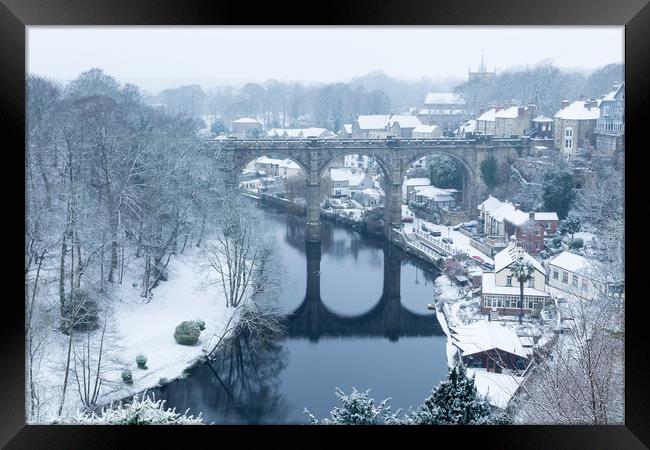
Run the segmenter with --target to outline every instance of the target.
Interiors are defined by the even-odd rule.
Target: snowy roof
[[[366,176],[366,174],[362,172],[354,172],[349,168],[330,168],[330,177],[332,181],[348,181],[350,186],[358,186],[363,180]]]
[[[486,212],[490,213],[502,205],[502,202],[498,199],[490,195],[489,195],[487,199],[480,204],[478,206],[479,211],[480,210],[484,209]]]
[[[376,198],[380,198],[384,195],[376,189],[372,188],[365,188],[357,192]]]
[[[439,126],[433,125],[420,125],[412,129],[413,133],[433,133],[438,127]]]
[[[600,116],[600,111],[598,107],[593,107],[589,108],[585,107],[585,101],[575,101],[565,108],[562,109],[555,114],[555,118],[565,119],[572,120],[597,120]]]
[[[468,368],[466,373],[470,376],[474,375],[474,382],[478,392],[488,398],[489,403],[499,408],[504,409],[516,392],[523,380],[523,377],[516,377],[511,374],[488,372],[484,370],[477,370]]]
[[[552,119],[540,114],[531,121],[536,122],[553,122],[553,119]]]
[[[492,122],[495,121],[496,110],[497,109],[493,108],[489,110],[480,115],[477,119],[479,121],[488,121]]]
[[[455,93],[451,92],[433,92],[427,94],[425,98],[424,104],[465,104],[465,100],[459,95]]]
[[[556,212],[535,212],[535,220],[548,221],[555,221],[559,220],[559,219]]]
[[[512,211],[508,211],[504,213],[504,219],[509,222],[517,226],[521,226],[525,224],[530,220],[529,214],[525,212],[518,209],[514,209],[514,205]]]
[[[587,274],[594,265],[589,260],[582,256],[566,251],[564,251],[549,261],[549,265],[553,265],[562,269],[575,273],[580,273]]]
[[[517,106],[510,106],[510,107],[503,109],[502,109],[495,113],[495,118],[517,118],[518,116],[518,111],[519,107]]]
[[[510,265],[521,256],[537,270],[545,274],[545,271],[541,263],[527,253],[521,248],[515,246],[512,242],[507,247],[494,256],[495,268],[495,272],[498,272]]]
[[[497,349],[527,358],[527,354],[524,350],[516,333],[502,325],[495,322],[491,322],[486,319],[478,321],[468,325],[457,327],[450,327],[450,335],[452,339],[452,343],[461,349],[462,356],[466,356],[491,350]]]
[[[252,118],[243,117],[245,118],[240,118],[238,119],[233,121],[232,123],[258,123],[262,124],[257,120]]]
[[[404,182],[405,187],[406,186],[429,186],[430,184],[430,179],[428,178],[407,178]]]
[[[477,121],[478,120],[470,119],[459,127],[458,131],[463,132],[474,132],[476,129],[477,125]]]
[[[418,195],[436,200],[437,201],[453,201],[456,199],[452,194],[459,191],[452,189],[443,189],[432,186],[416,186],[414,188],[416,195]]]
[[[358,124],[360,129],[385,129],[391,115],[359,115],[357,119]]]
[[[624,83],[623,83],[607,94],[601,99],[604,101],[614,101],[615,99],[616,94],[624,87]]]
[[[518,282],[514,281],[512,286],[500,286],[496,284],[496,276],[495,272],[484,272],[482,278],[482,294],[501,295],[511,295],[519,297],[520,295],[520,287]],[[528,287],[525,282],[524,289],[524,296],[531,296],[550,297],[549,293],[534,288]],[[496,262],[496,255],[495,257],[495,264]],[[542,274],[546,275],[543,271]]]
[[[280,167],[294,169],[300,169],[299,165],[293,161],[289,159],[279,159],[271,158],[264,156],[256,159],[255,162],[261,164],[265,164],[276,165]]]
[[[388,123],[391,128],[395,123],[399,123],[400,128],[415,128],[422,125],[418,117],[411,115],[392,115],[389,119]]]
[[[335,135],[330,131],[324,128],[310,127],[311,128],[306,128],[302,129],[303,137],[331,137]]]

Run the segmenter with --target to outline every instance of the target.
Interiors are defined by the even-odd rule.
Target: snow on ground
[[[112,305],[107,328],[102,360],[101,389],[97,404],[102,405],[128,397],[149,388],[157,386],[162,379],[171,380],[182,376],[184,371],[201,357],[206,349],[210,350],[224,329],[232,309],[227,309],[219,286],[207,283],[207,275],[200,249],[192,247],[171,260],[168,266],[168,280],[160,283],[153,291],[153,298],[147,303],[140,295],[141,289],[137,283],[141,274],[140,259],[131,262],[127,268],[123,284],[114,286],[110,301]],[[54,332],[38,374],[39,385],[43,386],[41,410],[33,422],[46,423],[55,417],[61,397],[68,343],[68,337],[58,332]],[[187,346],[176,344],[173,335],[176,327],[181,321],[200,319],[206,322],[206,330],[202,331],[197,346]],[[63,414],[73,414],[82,406],[76,380],[71,366]],[[147,356],[147,370],[138,369],[135,358],[140,352]],[[120,377],[123,369],[132,370],[133,384],[126,384]],[[79,353],[87,334],[79,332],[74,340]],[[91,338],[98,347],[101,330],[92,332]]]
[[[114,319],[118,326],[116,337],[121,344],[120,359],[133,373],[133,385],[120,383],[114,391],[104,394],[107,400],[117,399],[156,385],[161,378],[172,379],[179,377],[185,369],[198,360],[205,350],[209,351],[216,340],[214,336],[221,331],[229,317],[220,287],[207,284],[207,274],[203,268],[199,250],[195,249],[190,255],[181,255],[169,264],[169,279],[156,288],[152,299],[148,304],[130,302],[127,296],[123,296],[122,301],[116,309]],[[206,322],[206,329],[202,331],[197,346],[178,345],[172,336],[176,327],[181,321],[201,319]],[[138,369],[134,358],[140,353],[146,354],[148,370]]]
[[[470,238],[459,231],[454,231],[452,226],[438,225],[418,217],[409,209],[407,205],[402,205],[402,216],[414,216],[414,222],[405,224],[406,228],[410,229],[414,227],[421,230],[421,226],[424,225],[430,230],[441,231],[441,237],[430,237],[433,241],[438,243],[443,247],[442,238],[445,237],[450,237],[453,239],[453,243],[450,248],[454,248],[461,252],[467,253],[470,257],[477,256],[481,258],[486,262],[491,264],[495,263],[492,258],[470,245]]]

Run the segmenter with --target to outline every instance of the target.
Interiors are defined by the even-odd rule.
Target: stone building
[[[519,136],[527,134],[532,127],[532,120],[535,109],[535,107],[531,105],[527,106],[513,106],[515,105],[502,109],[495,113],[495,129],[494,133],[495,137],[510,137],[514,135]]]
[[[477,71],[473,72],[469,66],[468,71],[468,81],[473,82],[471,81],[476,81],[481,82],[488,81],[494,79],[496,75],[496,68],[491,72],[488,71],[484,61],[484,55],[482,51],[481,62]]]
[[[595,130],[596,140],[595,146],[598,151],[603,153],[610,157],[614,157],[616,153],[624,151],[624,136],[625,114],[624,101],[625,103],[625,84],[614,84],[614,89],[602,98],[600,106],[600,116],[597,121]]]
[[[594,133],[597,120],[600,118],[600,111],[597,100],[582,101],[582,100],[569,104],[568,100],[563,100],[561,109],[554,115],[554,145],[556,149],[561,151],[566,155],[572,155],[576,153],[579,148],[593,147],[595,144],[595,135]]]
[[[392,115],[359,115],[357,119],[353,122],[351,132],[351,137],[359,139],[384,139],[390,136],[396,136],[404,138],[410,138],[414,129],[422,125],[418,117],[409,115]]]
[[[251,118],[240,118],[232,122],[232,133],[237,136],[241,137],[252,138],[256,138],[262,135],[263,131],[263,125],[258,120]]]
[[[426,95],[422,108],[418,109],[417,116],[424,125],[438,125],[444,130],[454,130],[460,126],[467,118],[465,99],[461,95],[451,92],[433,92]]]
[[[480,113],[477,119],[476,133],[487,135],[495,135],[495,123],[496,113],[500,111],[503,108],[500,106],[495,106],[486,111],[481,108]]]

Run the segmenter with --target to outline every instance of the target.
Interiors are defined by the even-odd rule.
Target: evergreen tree
[[[574,199],[573,182],[573,175],[569,169],[561,169],[557,171],[547,173],[544,178],[543,185],[543,198],[545,210],[557,212],[559,218],[564,219],[567,215]]]
[[[449,188],[462,189],[462,174],[455,160],[448,156],[443,154],[437,154],[430,157],[428,164],[431,184],[439,188]]]
[[[486,185],[490,190],[494,188],[497,184],[499,180],[498,177],[498,170],[497,161],[495,157],[491,156],[480,163],[480,169],[483,180]]]
[[[563,235],[570,234],[572,239],[574,238],[574,234],[580,231],[581,226],[581,222],[578,216],[572,213],[570,213],[564,221],[560,225],[560,231]]]
[[[370,390],[363,392],[358,392],[356,388],[347,396],[341,389],[336,388],[336,394],[342,403],[342,407],[335,407],[330,413],[331,418],[318,421],[305,407],[304,411],[308,416],[310,424],[323,424],[328,425],[332,424],[345,425],[370,425],[379,424],[381,415],[387,416],[390,412],[390,408],[387,404],[390,399],[385,399],[375,408],[374,401],[368,394]]]
[[[465,366],[461,364],[450,370],[447,381],[441,383],[416,411],[411,411],[407,419],[407,423],[418,424],[471,424],[488,423],[491,419],[491,412],[489,404],[486,399],[478,394],[473,378],[467,377]]]

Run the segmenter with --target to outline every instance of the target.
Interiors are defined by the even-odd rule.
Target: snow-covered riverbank
[[[173,258],[168,266],[168,279],[153,290],[153,296],[150,302],[141,297],[135,275],[131,280],[113,288],[111,295],[112,306],[108,318],[101,375],[102,382],[97,404],[106,404],[132,395],[183,375],[184,370],[196,363],[214,344],[223,331],[233,309],[226,308],[221,288],[210,281],[200,249],[188,248],[184,253]],[[48,422],[56,413],[62,392],[68,341],[68,337],[56,332],[52,349],[42,362],[38,377],[44,381],[43,403],[39,423]],[[173,336],[175,328],[181,321],[202,319],[207,327],[201,333],[198,344],[193,346],[178,345]],[[82,406],[76,380],[71,370],[69,377],[63,414],[72,414]],[[135,359],[137,354],[144,354],[147,358],[147,369],[138,369]],[[132,372],[133,382],[129,385],[122,380],[121,373],[126,368]],[[87,333],[79,333],[77,345],[84,341]],[[92,340],[97,340],[102,330],[92,332]],[[133,275],[139,271],[132,270]]]

